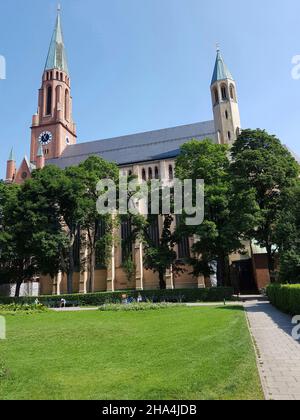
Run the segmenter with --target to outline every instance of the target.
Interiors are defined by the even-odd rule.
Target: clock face
[[[48,145],[53,140],[53,136],[51,132],[46,131],[42,133],[41,133],[39,137],[39,143],[43,145]]]

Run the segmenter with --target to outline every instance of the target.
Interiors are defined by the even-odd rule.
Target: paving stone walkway
[[[257,350],[259,370],[264,390],[265,396],[267,400],[300,400],[300,341],[295,341],[292,337],[292,332],[293,326],[290,317],[280,312],[270,304],[266,302],[246,302],[244,305],[246,310],[251,332],[254,339]]]

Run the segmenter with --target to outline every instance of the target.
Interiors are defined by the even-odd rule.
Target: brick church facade
[[[33,170],[40,169],[49,164],[54,164],[61,168],[77,165],[91,156],[99,156],[109,161],[117,163],[123,174],[134,174],[141,180],[156,178],[171,180],[174,176],[175,162],[181,145],[192,139],[202,140],[207,137],[220,144],[233,144],[239,134],[241,127],[239,107],[235,80],[226,65],[218,49],[210,90],[212,100],[213,120],[177,127],[86,143],[77,143],[76,128],[72,115],[72,105],[71,84],[61,24],[60,11],[57,18],[38,95],[38,112],[32,117],[30,158],[25,157],[18,168],[12,151],[7,164],[6,183],[22,183],[31,176]],[[136,268],[135,279],[129,282],[122,267],[122,252],[119,246],[112,250],[111,264],[109,268],[97,267],[94,284],[88,284],[88,267],[83,267],[78,263],[79,268],[73,279],[73,291],[80,293],[134,289],[159,289],[159,277],[154,273],[143,268],[143,245],[137,242],[133,247],[133,256]],[[236,277],[249,275],[249,288],[256,287],[260,289],[266,286],[269,281],[266,258],[263,252],[258,249],[254,252],[253,248],[249,243],[246,256],[235,255],[231,256],[231,263]],[[188,270],[175,280],[171,270],[166,276],[167,288],[202,288],[212,285],[211,279],[193,277]],[[67,282],[64,275],[60,274],[53,280],[47,277],[40,277],[40,294],[61,294],[67,292]],[[178,259],[185,259],[193,243],[193,237],[177,246]],[[163,227],[161,221],[158,217],[157,232]],[[81,249],[81,254],[86,254],[89,250]]]

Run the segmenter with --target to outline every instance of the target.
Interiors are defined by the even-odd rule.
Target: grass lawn
[[[197,307],[193,308],[179,307],[169,309],[153,311],[121,313],[93,311],[89,312],[56,313],[52,312],[30,315],[6,316],[8,339],[0,342],[0,363],[6,367],[6,374],[1,376],[0,364],[0,399],[47,399],[121,399],[125,400],[152,399],[164,400],[169,399],[263,399],[255,358],[243,308],[237,307]]]

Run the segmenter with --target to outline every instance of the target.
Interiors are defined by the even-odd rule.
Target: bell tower
[[[38,100],[38,111],[33,117],[31,131],[31,145],[30,160],[33,164],[37,162],[37,158],[41,153],[40,147],[41,145],[45,161],[55,158],[59,158],[67,146],[76,144],[76,127],[72,117],[72,106],[71,87],[66,53],[64,43],[61,21],[61,11],[59,5],[56,23],[52,37],[45,67],[42,79],[42,85],[39,91]]]
[[[213,109],[214,114],[215,128],[218,135],[218,140],[220,144],[225,144],[232,145],[236,140],[240,132],[241,126],[239,107],[237,95],[236,84],[222,57],[219,46],[217,50],[217,55],[211,86],[211,90]]]

